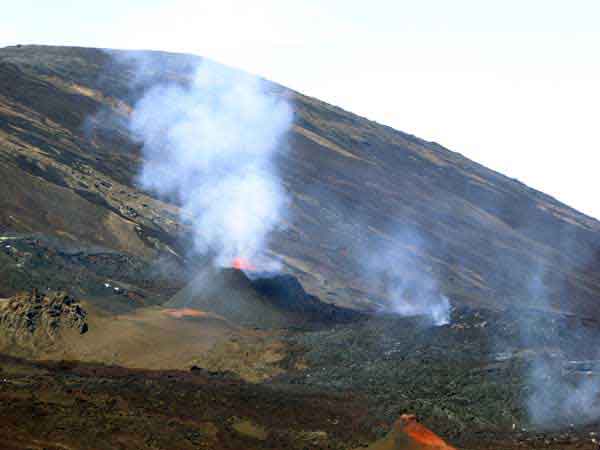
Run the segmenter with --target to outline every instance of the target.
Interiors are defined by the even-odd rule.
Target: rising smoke
[[[233,72],[213,63],[204,61],[195,70],[189,84],[162,83],[153,87],[136,103],[130,122],[131,131],[142,142],[144,162],[139,179],[142,186],[166,198],[177,198],[182,207],[182,219],[192,226],[195,250],[200,253],[214,255],[217,265],[229,265],[234,258],[256,259],[262,257],[269,232],[281,226],[288,200],[273,162],[274,156],[282,147],[282,142],[292,120],[292,109],[284,99],[266,94],[264,82],[253,76]]]
[[[527,400],[527,407],[530,420],[533,424],[546,428],[563,427],[567,424],[584,424],[596,421],[600,416],[600,406],[598,399],[600,392],[600,385],[597,378],[589,375],[585,370],[572,375],[570,380],[565,377],[565,366],[566,360],[554,361],[548,357],[537,357],[534,361],[528,376],[528,382],[530,390]],[[591,373],[600,371],[600,364],[596,361],[591,361],[586,368]]]
[[[600,393],[600,384],[596,375],[600,369],[600,337],[597,330],[586,328],[578,318],[572,316],[570,326],[566,328],[562,317],[548,319],[548,313],[522,314],[519,320],[521,346],[525,349],[534,352],[525,379],[527,387],[526,405],[529,418],[532,424],[544,428],[561,427],[567,424],[583,424],[592,422],[600,418],[600,403],[597,398]],[[550,285],[559,285],[565,282],[559,274],[547,272],[541,267],[532,272],[529,286],[532,303],[542,310],[551,310],[553,294]]]
[[[282,142],[292,122],[292,109],[284,99],[266,94],[264,83],[257,78],[205,61],[192,69],[189,60],[178,61],[169,71],[192,79],[190,83],[160,81],[158,76],[165,63],[158,56],[139,52],[117,56],[122,61],[137,68],[133,78],[133,87],[151,86],[136,103],[129,124],[130,129],[142,144],[143,158],[139,181],[142,186],[167,199],[175,198],[182,206],[182,219],[193,229],[194,251],[203,254],[214,254],[217,265],[229,266],[240,260],[260,261],[261,268],[274,268],[274,262],[264,258],[265,245],[270,232],[281,227],[289,202],[274,164],[274,157],[283,147]],[[411,270],[423,262],[416,262],[408,248],[425,246],[418,233],[402,231],[395,241],[411,243],[408,247],[393,245],[369,250],[370,258],[360,257],[358,261],[364,276],[379,286],[383,296],[389,300],[386,310],[405,316],[428,316],[436,326],[449,323],[450,307],[448,299],[442,294],[433,275]]]
[[[448,299],[442,292],[434,274],[427,271],[427,265],[419,255],[425,248],[425,242],[416,231],[409,232],[405,230],[396,235],[387,245],[369,249],[369,257],[362,259],[364,273],[370,282],[375,284],[383,295],[389,301],[383,309],[404,316],[426,316],[437,326],[448,324],[450,320],[451,305]]]

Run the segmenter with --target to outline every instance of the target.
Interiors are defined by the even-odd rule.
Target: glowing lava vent
[[[238,270],[247,271],[257,271],[256,267],[247,260],[243,258],[239,257],[235,257],[231,263],[231,267]]]

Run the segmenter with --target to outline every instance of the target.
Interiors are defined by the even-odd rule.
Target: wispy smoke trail
[[[369,250],[370,257],[364,259],[365,275],[369,278],[370,282],[376,284],[389,303],[386,309],[403,316],[427,316],[435,325],[439,326],[449,323],[451,307],[449,300],[442,292],[433,274],[427,273],[422,269],[423,263],[411,249],[422,249],[425,244],[416,232],[409,233],[405,231],[396,236],[394,240],[384,247]]]
[[[580,424],[592,422],[600,418],[600,383],[597,377],[600,369],[600,339],[596,330],[586,330],[578,320],[566,330],[556,320],[549,322],[547,312],[530,315],[522,315],[519,322],[521,342],[524,348],[535,351],[526,378],[528,392],[526,403],[529,419],[533,424],[546,428],[561,427],[571,423]],[[557,274],[546,273],[542,268],[531,277],[529,289],[533,302],[547,311],[552,309],[552,294],[547,284],[551,281],[558,285],[566,280],[556,279]],[[571,371],[581,365],[585,366],[583,370]],[[579,361],[583,356],[585,361]]]
[[[139,179],[143,187],[165,197],[177,197],[182,206],[182,217],[193,227],[195,250],[216,255],[216,264],[227,265],[236,257],[253,258],[262,254],[269,232],[281,225],[288,200],[273,164],[274,155],[282,146],[282,141],[292,122],[292,109],[284,99],[266,94],[264,83],[258,78],[228,70],[214,63],[203,62],[196,70],[191,83],[184,86],[177,84],[159,84],[151,89],[136,103],[129,127],[142,142],[144,162]]]
[[[547,428],[556,426],[561,427],[568,423],[583,424],[594,422],[600,417],[600,404],[598,400],[600,393],[600,384],[596,376],[589,376],[584,372],[580,373],[577,379],[567,380],[563,372],[565,361],[553,361],[548,358],[539,357],[535,360],[528,377],[528,382],[531,388],[527,401],[528,415],[533,424]],[[591,362],[589,366],[590,371],[598,372],[600,366],[599,362]]]

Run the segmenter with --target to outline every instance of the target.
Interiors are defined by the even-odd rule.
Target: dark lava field
[[[432,142],[386,127],[275,84],[266,83],[268,94],[292,104],[293,121],[274,163],[289,201],[283,225],[270,233],[266,252],[277,268],[215,266],[210,256],[193,252],[193,226],[176,198],[166,198],[140,186],[139,174],[145,160],[141,145],[125,124],[139,100],[155,85],[168,82],[187,87],[200,58],[188,55],[63,47],[21,46],[0,49],[0,449],[267,449],[428,450],[597,449],[600,441],[600,223],[545,195]],[[397,309],[389,293],[400,283],[409,304],[430,296],[447,300],[448,316],[442,320]],[[421,426],[408,421],[403,414],[415,414]],[[139,77],[140,54],[148,63]]]

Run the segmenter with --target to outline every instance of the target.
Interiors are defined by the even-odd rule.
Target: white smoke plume
[[[563,427],[567,424],[586,424],[600,419],[600,381],[597,376],[600,371],[600,336],[597,330],[586,330],[580,322],[565,329],[559,330],[557,325],[549,322],[546,314],[538,314],[522,315],[519,322],[521,342],[524,348],[534,350],[534,356],[526,376],[528,391],[526,405],[529,418],[532,424],[545,428]],[[547,284],[550,280],[556,282],[557,273],[547,273],[543,268],[539,268],[531,277],[529,288],[532,299],[535,304],[547,311],[552,309],[552,294]],[[579,369],[572,373],[573,368]]]
[[[563,427],[568,423],[580,425],[597,421],[600,416],[600,384],[596,375],[592,376],[592,372],[597,374],[600,368],[600,363],[596,360],[589,361],[586,368],[590,371],[582,371],[570,380],[565,377],[564,370],[568,362],[563,360],[553,361],[548,358],[538,357],[534,362],[528,375],[530,390],[527,400],[527,409],[530,420],[533,424],[546,428]]]
[[[143,187],[169,199],[176,195],[182,206],[182,218],[193,227],[195,251],[213,254],[218,265],[229,265],[234,258],[256,258],[263,254],[269,232],[281,226],[288,200],[274,165],[274,156],[282,147],[282,142],[292,122],[292,109],[286,100],[266,93],[264,82],[253,76],[237,73],[214,63],[204,61],[197,68],[190,83],[185,85],[173,83],[155,85],[137,102],[131,117],[130,128],[143,145],[144,162],[139,179]]]
[[[387,246],[369,250],[370,257],[365,259],[365,273],[371,283],[375,284],[388,302],[384,310],[404,316],[427,316],[435,326],[440,326],[450,323],[451,306],[448,299],[442,292],[433,274],[422,269],[426,266],[423,260],[416,253],[423,249],[425,243],[416,232],[402,232],[392,241]]]

